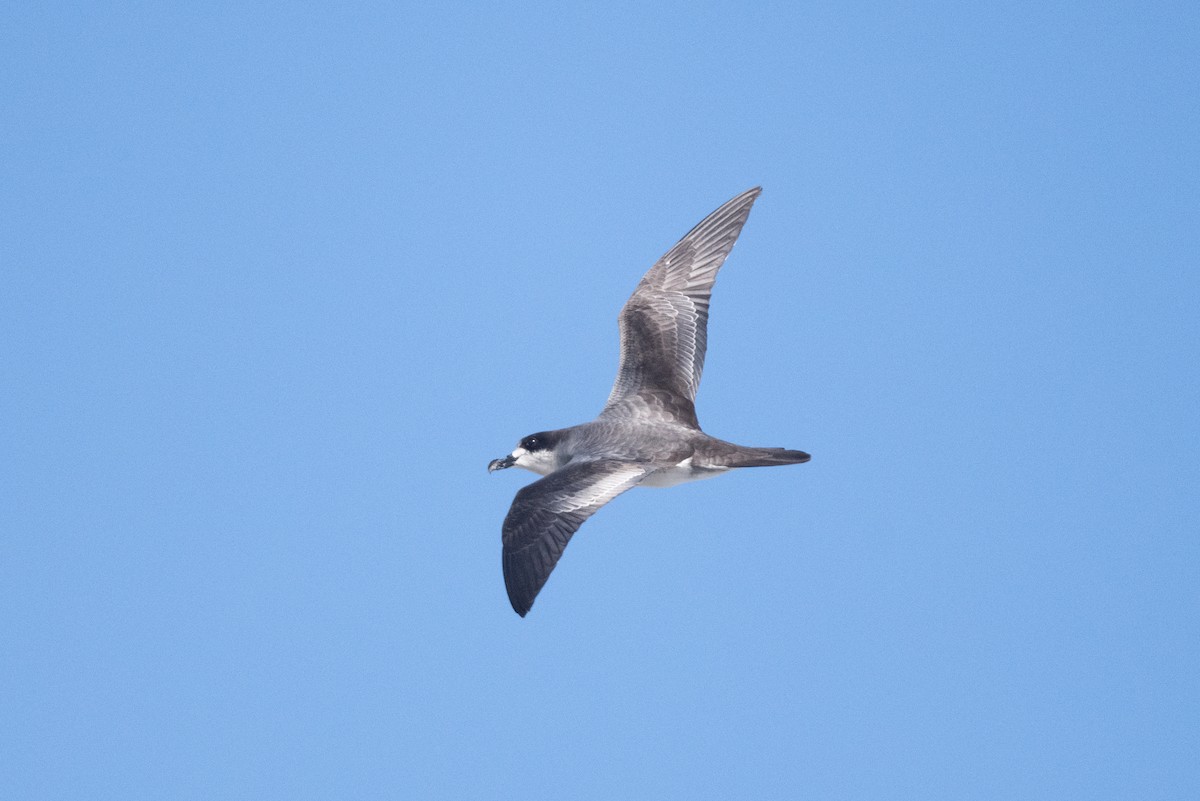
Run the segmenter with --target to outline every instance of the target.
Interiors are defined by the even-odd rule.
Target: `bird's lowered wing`
[[[611,461],[586,461],[572,463],[521,489],[517,494],[502,527],[503,569],[508,596],[515,611],[523,617],[529,610],[575,531],[599,508],[623,492],[635,486],[648,472],[636,464]]]
[[[655,416],[699,427],[695,412],[694,401],[705,359],[710,296],[717,274],[736,241],[761,188],[753,188],[728,201],[693,228],[647,272],[619,314],[621,357],[616,381],[600,417],[618,418]]]

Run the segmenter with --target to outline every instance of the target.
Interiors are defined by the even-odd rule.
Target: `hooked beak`
[[[489,463],[488,468],[489,473],[508,468],[514,465],[517,459],[511,454],[510,454],[502,458],[493,460]]]

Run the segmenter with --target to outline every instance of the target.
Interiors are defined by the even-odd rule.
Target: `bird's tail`
[[[802,451],[779,448],[741,448],[739,452],[727,461],[728,467],[733,468],[786,465],[808,462],[811,458],[810,454]]]

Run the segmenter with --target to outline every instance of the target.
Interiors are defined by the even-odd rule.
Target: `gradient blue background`
[[[0,420],[0,796],[11,799],[726,799],[1179,799],[1200,797],[1200,145],[1200,11],[1195,3],[761,4],[637,2],[571,9],[557,4],[196,4],[6,4],[0,24]],[[766,187],[716,288],[699,418],[712,434],[744,443],[808,449],[812,463],[625,495],[583,527],[527,620],[510,610],[500,576],[499,525],[526,473],[484,471],[525,433],[590,420],[605,400],[617,361],[616,313],[644,270],[707,212],[756,183]]]

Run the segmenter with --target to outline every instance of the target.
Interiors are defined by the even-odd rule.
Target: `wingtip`
[[[728,201],[711,216],[715,217],[719,215],[722,210],[729,212],[733,212],[739,216],[744,215],[748,216],[750,208],[756,203],[763,190],[761,186],[756,186],[741,193]]]
[[[755,186],[744,191],[730,200],[729,203],[745,202],[747,200],[754,201],[762,194],[763,190],[762,186]]]
[[[525,595],[518,590],[514,591],[510,588],[508,596],[512,609],[523,619],[532,607],[534,599]]]

